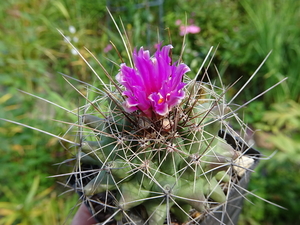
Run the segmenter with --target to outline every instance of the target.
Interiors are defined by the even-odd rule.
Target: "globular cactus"
[[[242,175],[237,173],[237,168],[244,167],[238,164],[246,151],[250,149],[241,138],[234,138],[239,135],[230,127],[229,120],[233,119],[244,126],[235,113],[226,102],[224,96],[225,92],[223,88],[218,88],[212,84],[190,79],[186,75],[190,70],[188,66],[180,62],[173,62],[171,58],[171,45],[163,46],[159,45],[155,54],[151,57],[149,51],[143,49],[135,50],[132,55],[132,65],[121,64],[115,80],[107,87],[99,98],[86,105],[84,113],[79,117],[80,137],[80,144],[77,148],[77,157],[76,172],[73,176],[76,190],[82,193],[84,199],[94,215],[103,224],[145,224],[154,225],[178,223],[187,223],[200,224],[201,218],[215,207],[226,204],[232,184]]]

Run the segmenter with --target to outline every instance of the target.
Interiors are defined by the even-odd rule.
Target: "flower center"
[[[165,99],[161,98],[158,100],[158,104],[161,104],[164,100]]]

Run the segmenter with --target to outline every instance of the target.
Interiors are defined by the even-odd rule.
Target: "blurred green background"
[[[249,188],[256,194],[289,210],[283,210],[252,196],[247,196],[239,224],[263,225],[280,224],[297,224],[300,220],[299,212],[300,190],[300,83],[299,79],[300,63],[300,1],[290,0],[210,0],[120,1],[106,0],[5,0],[0,3],[0,117],[20,122],[62,136],[69,126],[51,119],[74,122],[77,117],[64,110],[22,93],[19,89],[47,99],[72,111],[85,102],[62,77],[62,73],[100,87],[99,81],[84,62],[63,38],[57,30],[61,30],[93,67],[97,73],[104,77],[102,70],[84,48],[89,49],[103,64],[114,77],[118,70],[106,57],[120,63],[113,50],[110,50],[110,40],[123,52],[122,44],[115,28],[106,10],[107,5],[118,22],[120,16],[133,47],[145,46],[153,50],[158,40],[158,30],[162,43],[170,43],[170,38],[174,46],[174,54],[179,55],[183,38],[180,34],[179,22],[200,27],[201,32],[188,34],[183,61],[192,68],[191,74],[196,72],[211,46],[219,46],[213,61],[222,77],[224,85],[228,86],[240,78],[240,81],[228,91],[229,100],[244,84],[271,50],[272,54],[243,92],[234,101],[239,104],[243,104],[284,78],[288,77],[287,81],[253,102],[239,114],[256,131],[252,139],[259,150],[267,157],[277,150],[276,154],[271,159],[262,161],[253,176]],[[73,153],[62,146],[58,140],[34,130],[0,120],[0,182],[0,224],[69,224],[74,213],[79,198],[58,182],[65,182],[66,176],[51,178],[49,176],[66,173],[72,171],[72,163],[59,164],[65,160],[71,158]],[[213,65],[208,71],[214,80],[218,75]],[[87,91],[84,84],[75,83],[76,87],[83,92]]]

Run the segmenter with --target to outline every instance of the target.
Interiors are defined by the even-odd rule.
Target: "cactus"
[[[224,90],[211,84],[191,79],[186,75],[190,70],[188,66],[181,62],[173,63],[171,56],[172,45],[160,46],[151,58],[149,51],[142,48],[133,52],[132,59],[133,64],[129,67],[124,63],[120,65],[119,71],[111,85],[107,87],[100,98],[86,105],[84,114],[80,116],[79,124],[81,140],[77,148],[77,160],[75,178],[75,189],[83,193],[83,198],[90,207],[95,217],[103,224],[123,223],[130,224],[146,224],[153,225],[190,222],[199,224],[204,215],[208,213],[218,206],[226,204],[229,191],[237,178],[243,176],[245,170],[241,164],[246,151],[253,151],[238,135],[229,124],[229,120],[236,120],[245,130],[245,126],[225,101]]]

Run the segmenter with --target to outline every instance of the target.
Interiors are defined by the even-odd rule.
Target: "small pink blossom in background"
[[[201,29],[200,27],[195,25],[194,22],[194,20],[190,19],[189,21],[190,25],[182,25],[182,21],[180,20],[176,20],[175,25],[179,26],[180,34],[182,36],[189,33],[194,34],[198,33],[202,30]]]
[[[111,44],[109,44],[104,48],[103,52],[104,50],[104,53],[106,53],[112,50],[112,48],[113,48]]]
[[[180,35],[182,36],[189,33],[194,34],[199,33],[201,30],[201,28],[195,25],[186,25],[188,26],[181,25],[179,29],[180,29]]]
[[[155,43],[154,45],[154,49],[156,49],[160,48],[161,44],[162,43]]]
[[[180,26],[182,22],[180,21],[182,20],[176,20],[175,25],[179,26],[179,24]]]

